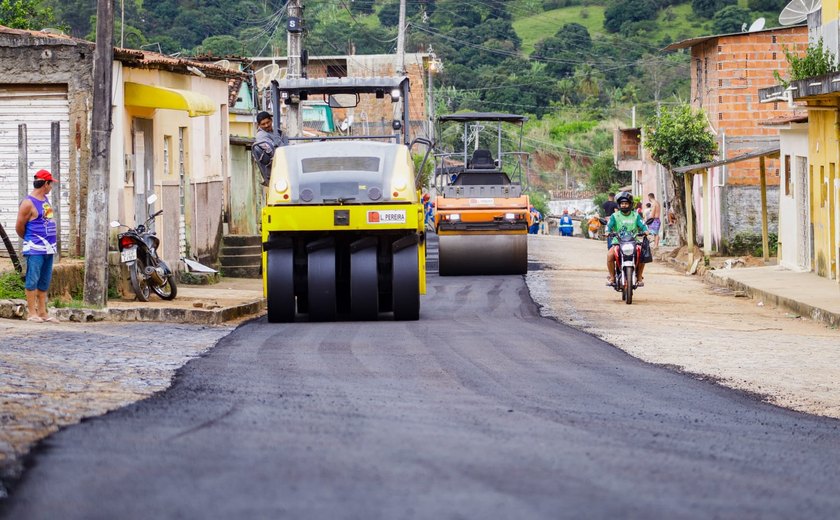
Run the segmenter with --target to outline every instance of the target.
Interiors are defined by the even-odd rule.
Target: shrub
[[[25,291],[24,282],[20,275],[15,271],[10,271],[0,274],[0,299],[21,299],[25,298]]]
[[[787,48],[783,48],[789,67],[789,80],[783,79],[777,70],[773,73],[776,80],[787,87],[791,81],[795,81],[826,74],[838,71],[838,65],[833,54],[823,46],[823,41],[821,37],[815,45],[809,45],[806,52],[805,56],[801,57],[791,51]]]
[[[756,257],[762,257],[763,255],[761,234],[746,232],[736,234],[726,248],[727,253],[731,255],[750,255]],[[769,256],[777,256],[778,240],[777,235],[773,233],[769,233],[768,238],[769,252]]]

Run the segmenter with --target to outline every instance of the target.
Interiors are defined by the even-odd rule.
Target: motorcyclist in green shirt
[[[623,231],[634,234],[649,233],[648,229],[639,213],[633,210],[633,198],[631,194],[627,192],[621,192],[616,199],[618,206],[618,210],[611,215],[606,227],[606,233],[619,233]],[[610,248],[607,257],[607,266],[609,274],[607,285],[611,286],[615,284],[615,259],[618,252],[618,237],[607,238],[610,242]],[[644,263],[639,262],[637,269],[637,286],[640,287],[644,285],[643,279]]]

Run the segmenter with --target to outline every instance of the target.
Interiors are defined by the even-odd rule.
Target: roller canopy
[[[308,91],[312,93],[331,94],[374,93],[378,90],[385,90],[400,89],[404,83],[408,83],[408,76],[396,76],[394,77],[350,78],[346,77],[338,78],[324,78],[308,79],[300,78],[275,81],[279,90],[284,91]]]
[[[124,86],[125,90],[125,105],[130,106],[161,109],[179,110],[188,112],[190,117],[207,116],[216,113],[216,105],[212,99],[206,95],[190,91],[148,85],[130,82],[126,82]]]
[[[479,112],[468,112],[464,113],[451,114],[439,117],[438,120],[442,122],[452,121],[459,122],[484,121],[497,121],[522,124],[528,120],[527,116],[513,114],[489,112],[485,113]]]

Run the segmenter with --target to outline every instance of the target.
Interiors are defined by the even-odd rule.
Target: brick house
[[[804,53],[808,43],[808,27],[803,25],[751,32],[708,36],[681,41],[666,47],[665,51],[691,49],[691,106],[706,113],[709,128],[717,138],[720,159],[730,159],[737,156],[777,146],[779,141],[779,128],[759,124],[767,119],[791,115],[784,103],[760,104],[758,90],[777,84],[773,72],[788,69],[784,49]],[[713,168],[711,172],[711,237],[716,246],[724,245],[741,232],[761,233],[759,161],[755,158]],[[767,184],[771,232],[776,232],[778,216],[779,160],[770,158],[767,162]],[[695,194],[701,193],[702,176],[695,176]],[[695,197],[695,209],[701,213],[703,204]],[[698,232],[702,235],[702,216],[698,214]]]

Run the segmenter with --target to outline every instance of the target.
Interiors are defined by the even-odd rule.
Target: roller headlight
[[[504,218],[507,220],[515,220],[516,216],[514,213],[505,213],[505,214]]]
[[[461,219],[461,215],[459,214],[450,214],[449,216],[449,220],[452,222],[459,222]]]
[[[305,202],[310,202],[314,199],[314,194],[312,190],[308,188],[306,188],[300,191],[300,199]]]
[[[285,192],[288,188],[288,183],[285,179],[281,179],[277,181],[276,181],[274,186],[275,190],[279,193],[281,193]]]

